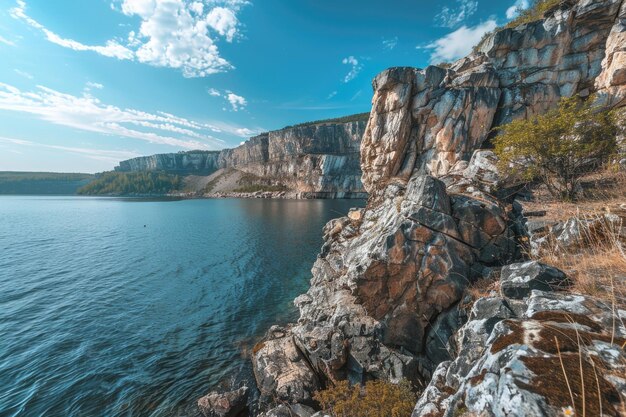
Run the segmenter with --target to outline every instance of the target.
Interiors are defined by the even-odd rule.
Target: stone
[[[319,380],[294,342],[291,331],[275,326],[268,333],[265,340],[259,343],[255,348],[253,354],[253,369],[258,388],[261,394],[261,401],[283,401],[289,403],[297,403],[310,404],[313,400],[311,395],[320,388]]]
[[[198,400],[198,408],[205,417],[240,417],[247,414],[247,405],[249,388],[245,386],[236,390],[225,392],[212,392],[203,397]]]
[[[542,19],[516,27],[503,28],[487,36],[475,52],[445,68],[430,66],[423,69],[400,67],[387,69],[374,78],[371,113],[361,142],[360,155],[363,188],[369,193],[367,206],[359,213],[333,220],[324,227],[324,245],[312,269],[311,287],[295,301],[301,315],[283,339],[277,339],[254,356],[260,389],[266,397],[288,398],[289,402],[306,403],[320,382],[349,379],[354,384],[377,378],[395,382],[403,378],[434,385],[421,405],[430,412],[451,417],[465,405],[476,414],[521,416],[525,406],[529,415],[555,415],[547,394],[516,383],[534,381],[534,363],[524,363],[524,353],[534,362],[544,354],[555,355],[548,348],[517,338],[497,352],[489,350],[511,334],[527,336],[551,327],[561,317],[533,315],[557,304],[575,309],[559,292],[548,293],[561,300],[557,303],[537,289],[552,290],[568,282],[560,271],[537,263],[508,264],[522,260],[519,243],[526,233],[519,203],[502,191],[510,187],[498,172],[490,147],[495,128],[513,120],[528,118],[554,108],[561,98],[585,91],[595,93],[594,82],[603,70],[602,63],[622,2],[617,0],[571,0],[546,12]],[[469,315],[462,308],[470,284],[502,266],[501,296],[477,302]],[[555,380],[556,376],[538,373],[537,381]],[[293,363],[283,352],[295,350],[297,360]],[[416,409],[414,416],[428,415],[426,409]],[[280,364],[266,373],[272,359]],[[520,323],[532,316],[528,330]],[[605,339],[596,329],[593,341]],[[300,386],[291,378],[301,372]],[[602,316],[607,313],[599,307],[592,307]]]
[[[310,407],[300,404],[282,404],[264,413],[259,414],[258,417],[313,417],[316,411]]]
[[[585,386],[594,388],[585,389],[587,415],[600,415],[600,403],[604,415],[617,417],[626,393],[623,389],[626,379],[622,375],[626,354],[620,347],[626,340],[626,327],[622,324],[626,311],[615,311],[603,302],[587,296],[550,292],[533,291],[527,301],[527,308],[522,318],[515,318],[501,306],[507,301],[491,298],[480,301],[484,307],[476,307],[485,314],[472,314],[469,322],[462,327],[458,334],[481,336],[460,339],[457,361],[441,363],[414,409],[413,417],[432,416],[454,417],[459,414],[521,417],[562,415],[564,408],[571,407],[582,416],[582,393],[579,375],[582,367]],[[491,330],[479,334],[473,329],[481,329],[485,319],[496,321]],[[571,403],[569,391],[562,383],[568,378],[576,404]],[[455,365],[460,359],[466,366]],[[618,320],[615,329],[610,323]],[[581,358],[579,349],[584,349]],[[584,346],[578,344],[579,337]]]
[[[522,299],[530,295],[532,290],[551,291],[557,289],[565,289],[571,284],[565,273],[556,268],[541,263],[536,261],[527,262],[507,265],[502,268],[500,280],[500,289],[503,295],[509,298],[516,299]]]

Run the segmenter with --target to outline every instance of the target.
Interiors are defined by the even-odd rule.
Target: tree
[[[584,101],[577,97],[561,99],[557,108],[527,120],[517,120],[498,128],[501,134],[495,138],[495,153],[499,156],[501,172],[507,172],[528,181],[536,179],[544,183],[553,196],[567,200],[575,199],[579,187],[581,177],[605,162],[617,150],[616,139],[618,128],[615,113],[593,105],[593,98]]]

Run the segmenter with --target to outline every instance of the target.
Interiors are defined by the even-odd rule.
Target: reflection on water
[[[308,287],[309,271],[321,244],[321,227],[329,220],[362,202],[324,200],[306,201],[284,200],[186,200],[174,202],[100,198],[48,197],[0,197],[0,383],[0,416],[148,416],[191,415],[196,398],[244,365],[240,348],[248,346],[272,324],[296,317],[291,300]]]

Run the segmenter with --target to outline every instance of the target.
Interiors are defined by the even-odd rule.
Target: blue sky
[[[0,0],[0,170],[83,172],[111,170],[119,160],[141,155],[184,150],[232,148],[256,133],[300,122],[370,111],[371,81],[376,74],[391,66],[425,67],[430,63],[451,61],[466,54],[485,32],[513,17],[518,7],[528,7],[527,0],[386,0]]]

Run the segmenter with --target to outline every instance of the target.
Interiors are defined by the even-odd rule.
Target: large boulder
[[[533,290],[549,291],[555,289],[565,289],[571,284],[565,273],[556,268],[541,263],[536,261],[529,261],[527,262],[507,265],[502,268],[500,280],[500,289],[503,295],[509,298],[516,299],[522,299],[529,296]]]
[[[435,376],[420,398],[413,413],[413,417],[475,415],[528,417],[564,415],[564,410],[570,410],[581,416],[584,407],[588,416],[621,416],[621,407],[626,398],[626,380],[624,376],[626,355],[622,347],[626,341],[626,328],[623,324],[626,311],[613,309],[602,301],[587,296],[534,291],[525,302],[526,308],[519,316],[495,306],[507,304],[506,298],[499,302],[493,299],[487,301],[486,317],[472,319],[461,329],[458,356],[455,361],[441,363],[435,372]],[[485,326],[485,320],[491,320],[490,329]],[[476,336],[467,338],[468,333]]]
[[[313,393],[320,388],[319,380],[294,342],[291,331],[275,326],[270,329],[266,338],[255,347],[253,354],[253,368],[262,402],[277,401],[292,403],[313,403]]]
[[[247,414],[247,405],[249,389],[245,386],[236,390],[225,392],[219,392],[215,391],[210,393],[199,399],[197,404],[200,411],[205,417],[242,417]]]

